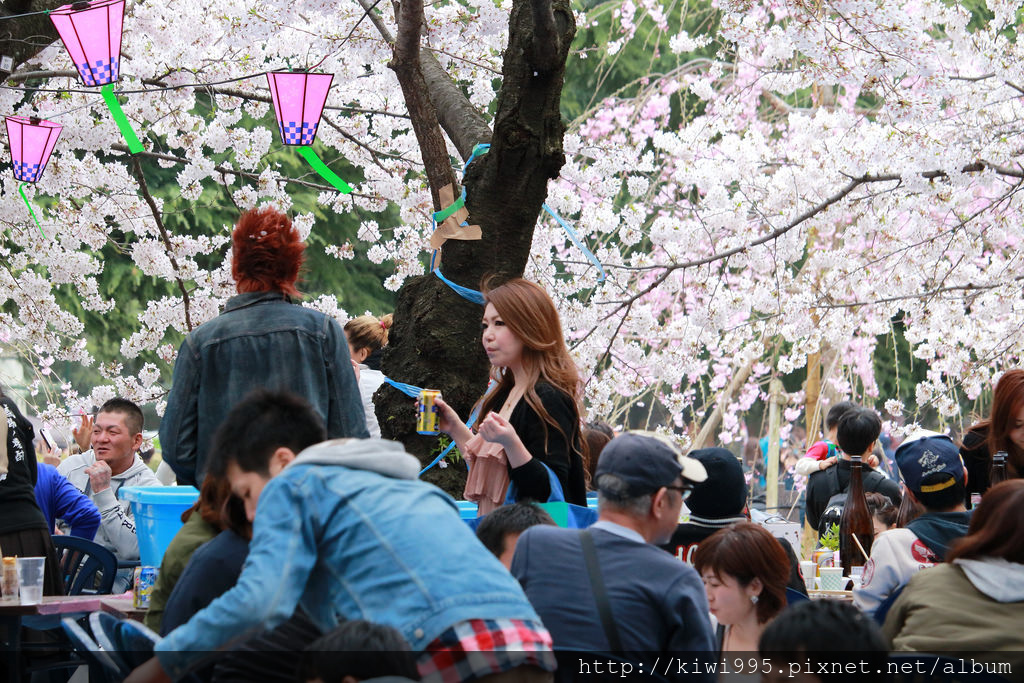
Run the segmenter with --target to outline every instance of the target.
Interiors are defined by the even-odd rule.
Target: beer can
[[[134,572],[133,591],[133,607],[137,609],[148,609],[156,578],[158,574],[158,568],[149,566],[141,566],[135,568]]]
[[[438,410],[435,400],[441,396],[441,391],[429,389],[424,389],[420,391],[417,419],[417,433],[424,435],[436,435],[440,433],[438,427]]]

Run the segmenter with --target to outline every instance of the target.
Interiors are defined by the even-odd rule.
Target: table
[[[44,596],[39,604],[24,605],[19,602],[0,602],[0,627],[4,632],[0,645],[0,649],[8,663],[8,680],[13,681],[21,680],[21,644],[20,640],[21,628],[24,625],[34,628],[46,629],[59,627],[60,617],[86,614],[100,609],[103,596],[95,595],[83,596]]]
[[[145,616],[148,612],[148,608],[136,608],[133,604],[133,598],[129,596],[104,596],[100,602],[100,609],[112,615],[121,619],[130,619],[141,622],[143,621]]]
[[[812,599],[834,599],[849,602],[853,602],[853,590],[847,590],[833,591],[831,590],[808,590],[808,596]]]

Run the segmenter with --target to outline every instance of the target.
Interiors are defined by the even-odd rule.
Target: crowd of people
[[[667,655],[681,664],[655,672],[660,679],[716,680],[707,666],[681,666],[686,656],[710,663],[730,654],[759,653],[772,667],[735,673],[775,681],[792,667],[865,658],[883,670],[892,651],[968,653],[977,660],[1024,667],[1024,639],[1014,627],[1024,615],[1024,400],[1024,370],[1007,371],[996,386],[991,415],[956,443],[949,435],[923,430],[906,438],[893,453],[900,482],[877,469],[882,422],[872,408],[839,402],[826,413],[825,434],[792,468],[808,479],[805,517],[821,531],[840,520],[857,456],[875,530],[862,580],[854,584],[851,601],[809,600],[799,550],[750,519],[749,489],[741,460],[723,447],[683,452],[666,436],[584,423],[580,375],[569,354],[555,306],[542,287],[522,279],[484,282],[481,342],[492,367],[491,383],[475,405],[473,429],[442,398],[436,401],[440,429],[455,442],[470,468],[463,498],[476,503],[480,518],[469,525],[450,496],[420,479],[421,463],[398,442],[381,439],[372,397],[385,380],[379,365],[392,319],[361,315],[342,328],[332,317],[296,304],[303,246],[286,215],[266,208],[245,213],[233,233],[232,270],[238,289],[219,316],[192,331],[181,345],[160,430],[162,456],[178,484],[198,486],[200,496],[164,555],[145,623],[160,636],[151,659],[133,672],[128,681],[211,680],[355,681],[386,676],[425,681],[568,681],[594,674],[582,652],[640,673]],[[121,397],[105,402],[75,433],[81,451],[53,467],[36,461],[33,426],[5,396],[0,432],[0,547],[5,555],[47,557],[47,595],[63,592],[51,535],[55,529],[97,541],[126,566],[139,560],[137,530],[120,488],[163,483],[139,456],[144,426],[140,407]],[[597,497],[596,521],[568,529],[538,503],[584,509]],[[988,468],[996,451],[1007,451],[1007,481],[991,485]],[[130,587],[130,572],[120,570],[115,591]],[[840,680],[812,672],[803,680]]]

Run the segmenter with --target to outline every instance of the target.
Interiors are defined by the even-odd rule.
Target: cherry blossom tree
[[[764,400],[769,378],[789,378],[785,421],[814,420],[817,392],[877,402],[890,416],[912,421],[926,407],[953,421],[965,400],[979,398],[1022,353],[1021,183],[1024,179],[1022,49],[1015,36],[1020,2],[992,0],[983,14],[937,0],[824,3],[721,0],[715,5],[612,0],[583,8],[541,2],[436,5],[218,0],[128,7],[120,98],[148,151],[129,158],[98,94],[78,85],[59,43],[20,60],[0,93],[5,112],[59,119],[66,126],[58,150],[32,196],[47,238],[35,228],[10,176],[4,176],[0,284],[0,335],[42,374],[55,360],[94,365],[66,293],[92,312],[110,311],[133,295],[101,293],[102,249],[111,242],[147,276],[169,285],[168,293],[143,301],[137,329],[120,343],[125,359],[156,351],[160,360],[129,373],[114,359],[99,359],[109,383],[81,397],[72,386],[40,377],[51,419],[116,392],[158,405],[166,389],[161,379],[182,333],[212,316],[232,290],[225,255],[229,225],[169,229],[162,199],[143,183],[151,167],[176,170],[181,197],[192,202],[214,189],[242,209],[266,202],[290,210],[295,193],[313,191],[327,213],[397,209],[396,226],[366,219],[356,240],[323,248],[334,256],[394,265],[385,287],[399,294],[394,353],[385,369],[399,380],[442,388],[463,411],[483,389],[486,368],[476,340],[479,306],[462,301],[426,270],[431,213],[443,207],[438,192],[447,183],[459,192],[459,171],[478,142],[492,142],[490,153],[474,159],[465,177],[470,224],[481,225],[483,240],[446,242],[441,270],[457,283],[475,288],[483,272],[524,273],[545,284],[557,299],[575,356],[584,372],[590,417],[669,428],[693,442],[736,441],[745,433],[744,414]],[[337,75],[317,146],[327,159],[344,160],[357,175],[352,195],[340,195],[313,177],[283,172],[271,126],[263,70],[316,66]],[[898,336],[926,370],[923,381],[880,396],[876,363],[884,341]],[[381,391],[377,409],[392,436],[410,431],[411,403]],[[567,59],[565,91],[585,86],[594,92],[563,124],[557,113],[562,61]],[[603,280],[552,217],[537,218],[544,201],[592,248],[608,276]],[[306,303],[344,319],[349,315],[328,292]],[[305,233],[318,230],[311,212],[294,217]],[[569,49],[573,23],[583,29]]]

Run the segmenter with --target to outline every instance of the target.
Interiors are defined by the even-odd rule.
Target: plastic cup
[[[839,591],[844,589],[847,580],[843,575],[843,567],[822,567],[819,569],[821,580],[821,586],[822,590],[831,591]]]
[[[850,577],[852,579],[854,588],[860,588],[863,582],[864,570],[864,566],[852,566],[850,572],[851,572]]]
[[[19,580],[19,595],[21,604],[26,605],[37,604],[41,602],[43,589],[45,566],[45,557],[19,557],[17,561]]]
[[[812,560],[808,561],[800,561],[800,570],[804,580],[807,590],[813,590],[814,588],[817,568],[817,563]]]

